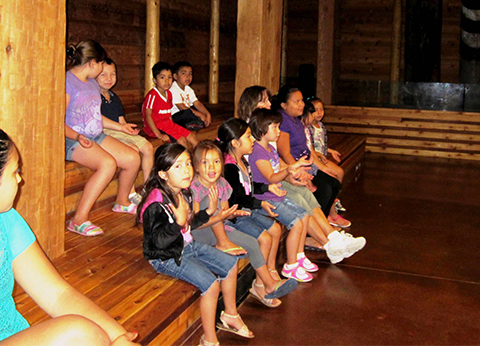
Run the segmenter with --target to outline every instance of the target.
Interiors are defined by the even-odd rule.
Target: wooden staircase
[[[102,236],[90,238],[67,232],[65,238],[65,253],[53,261],[60,274],[76,288],[98,304],[129,330],[139,331],[139,342],[143,345],[197,345],[202,332],[201,328],[199,307],[200,293],[195,287],[185,282],[157,273],[142,256],[142,233],[141,226],[136,226],[135,215],[121,214],[111,212],[117,188],[118,177],[116,175],[95,205],[91,214],[91,221],[103,228],[106,233]],[[361,172],[365,139],[361,140],[351,135],[330,135],[329,143],[342,153],[343,160],[342,165],[348,168],[346,176],[358,177]],[[90,170],[73,162],[67,162],[65,167],[66,171],[65,201],[67,218],[74,212],[85,183],[92,174]],[[17,284],[13,293],[19,312],[33,325],[49,318]],[[234,114],[230,105],[209,106],[215,116],[213,123],[210,127],[199,132],[200,139],[215,139],[219,125]],[[247,295],[255,272],[246,258],[239,262],[239,274],[237,284],[237,298],[239,302]],[[136,182],[138,187],[142,186],[143,178],[141,172]],[[156,148],[163,143],[158,140],[151,140]],[[223,304],[220,298],[219,311]]]

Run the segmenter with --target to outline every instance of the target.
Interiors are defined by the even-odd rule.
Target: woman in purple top
[[[277,144],[279,156],[288,164],[292,164],[300,158],[306,155],[308,157],[312,156],[314,164],[312,167],[314,176],[312,181],[317,190],[313,192],[330,224],[341,227],[349,227],[352,223],[338,215],[333,205],[336,198],[341,188],[341,182],[318,169],[324,164],[319,160],[315,152],[311,152],[308,147],[303,123],[298,117],[302,115],[304,107],[303,96],[300,89],[286,85],[281,88],[274,99],[272,108],[279,111],[283,118],[280,128],[281,132]]]

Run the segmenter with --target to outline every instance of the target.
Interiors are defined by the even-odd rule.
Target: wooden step
[[[77,289],[95,302],[129,330],[137,330],[139,334],[139,342],[144,345],[171,345],[184,336],[193,325],[198,326],[200,292],[191,284],[157,273],[142,256],[142,229],[136,226],[134,215],[107,212],[95,217],[92,221],[104,229],[106,234],[91,238],[67,232],[66,237],[66,253],[53,261],[60,274]],[[18,309],[31,325],[49,318],[17,284],[14,290],[14,297]],[[239,281],[249,271],[248,260],[240,260],[239,265]],[[245,295],[247,288],[243,284],[243,291],[238,294],[240,298]]]
[[[75,162],[67,161],[65,165],[65,202],[66,218],[69,219],[76,209],[86,183],[93,173],[90,169],[86,168]],[[198,131],[198,136],[200,140],[207,139],[216,139],[218,128],[222,122],[230,117],[234,113],[231,109],[229,110],[228,105],[221,104],[208,107],[214,109],[219,113],[214,113],[212,124],[208,128]],[[116,196],[118,184],[118,170],[114,177],[100,196],[94,205],[91,211],[100,210],[107,210],[112,207]],[[141,189],[143,185],[143,174],[140,170],[135,182],[136,189]],[[149,139],[153,145],[155,149],[165,142],[158,139]]]

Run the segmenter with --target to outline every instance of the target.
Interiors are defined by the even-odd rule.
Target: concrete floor
[[[320,268],[311,283],[301,283],[296,291],[282,299],[283,303],[278,309],[268,309],[249,296],[238,310],[243,319],[255,334],[255,339],[246,339],[224,332],[218,332],[221,345],[480,345],[480,163],[464,163],[456,161],[367,154],[364,178],[357,183],[346,188],[341,197],[343,205],[348,209],[344,216],[354,223],[349,232],[366,237],[367,245],[363,250],[337,265],[331,265],[323,253],[306,253]]]

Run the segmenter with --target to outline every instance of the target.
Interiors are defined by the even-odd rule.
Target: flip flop
[[[296,280],[292,279],[287,279],[289,280],[279,282],[273,292],[266,295],[265,296],[266,299],[270,299],[279,298],[288,294],[292,292],[298,286],[298,282]]]
[[[245,249],[241,247],[235,247],[233,248],[226,249],[224,250],[220,250],[223,252],[228,254],[232,256],[245,256],[249,254],[247,253],[234,255],[229,253],[230,251],[243,250]]]

